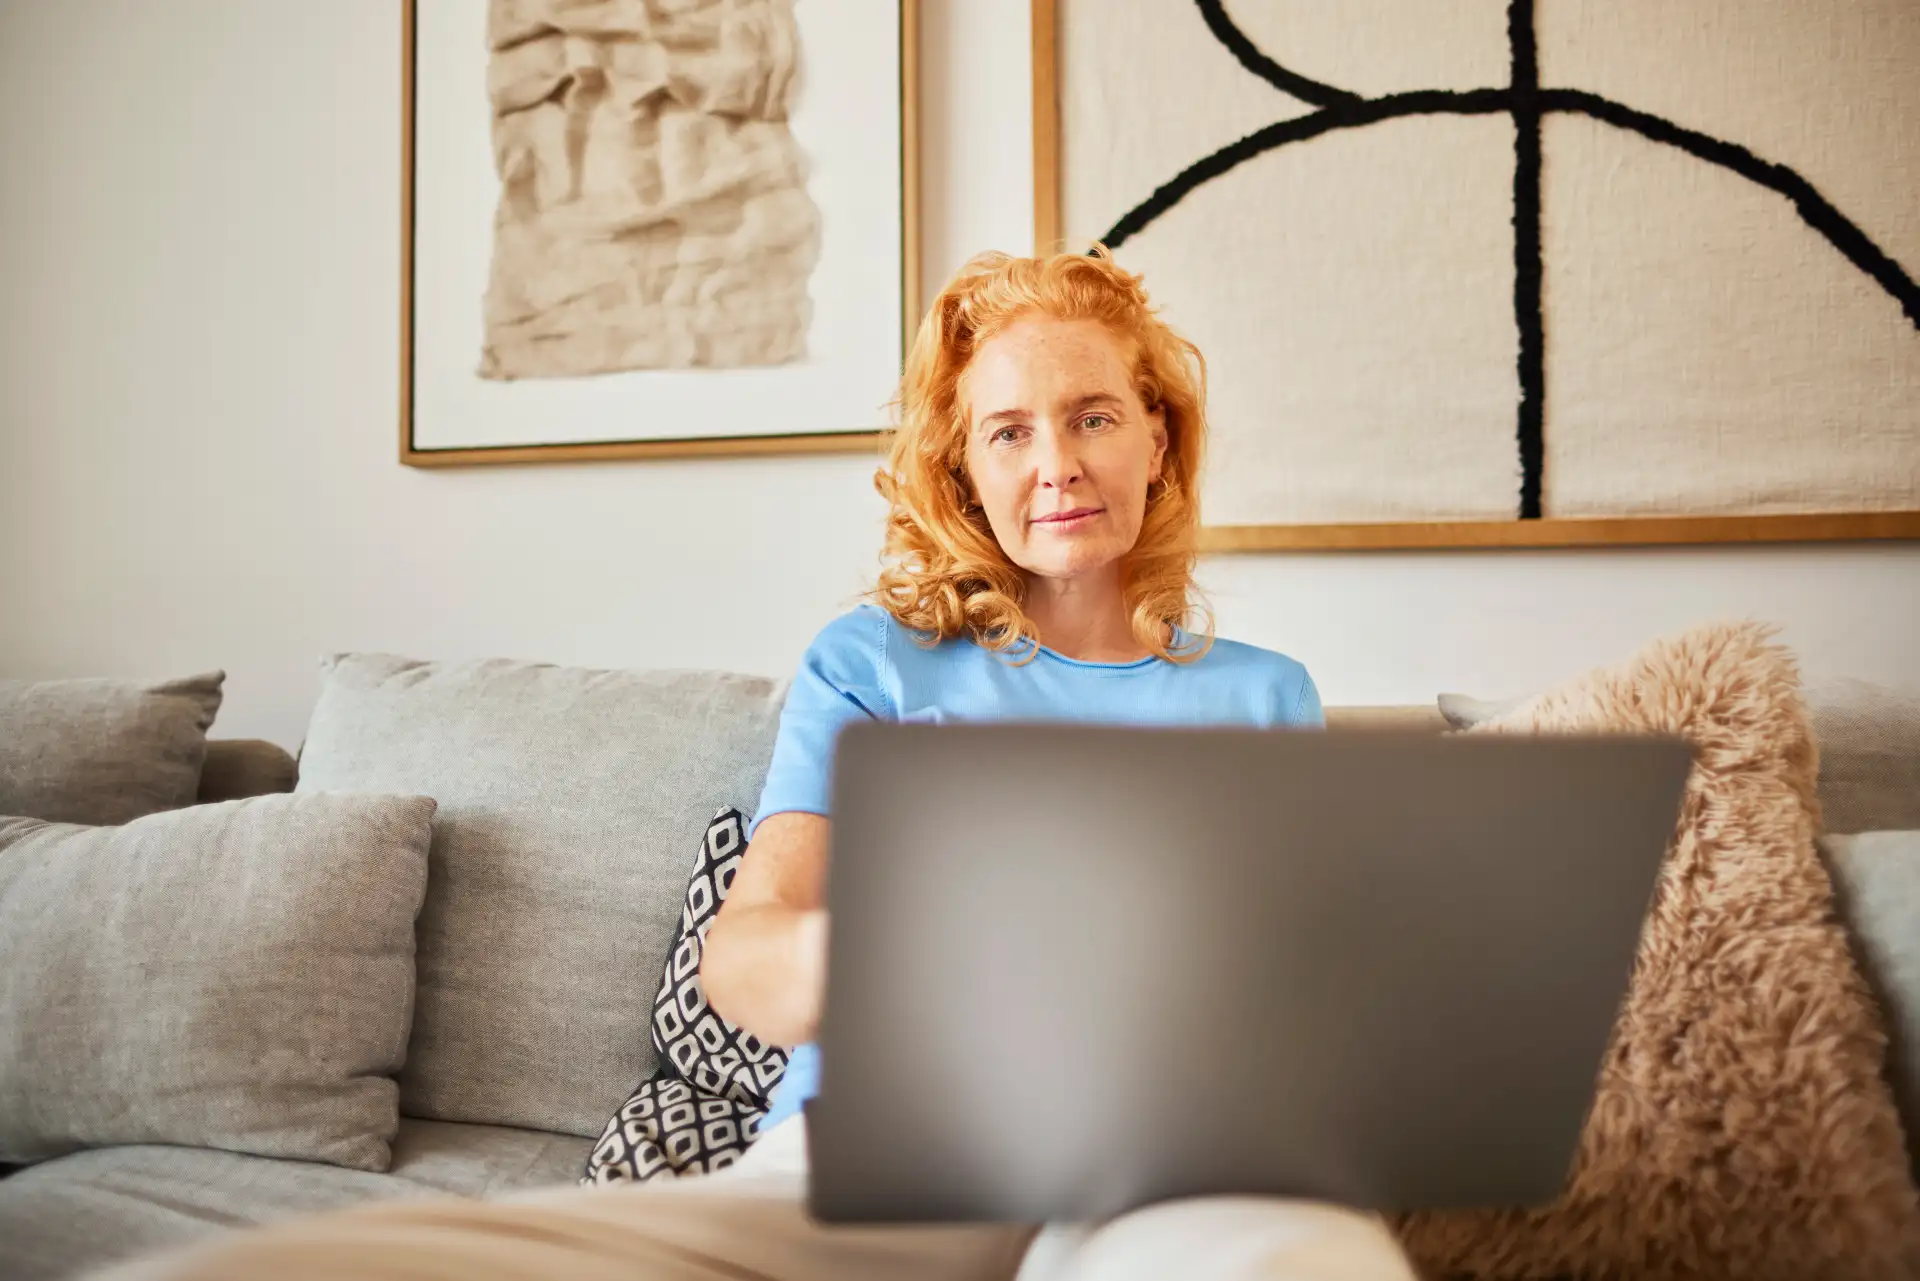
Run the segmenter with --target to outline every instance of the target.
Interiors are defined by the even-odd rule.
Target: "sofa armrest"
[[[1332,706],[1325,709],[1326,724],[1329,729],[1366,729],[1442,733],[1450,727],[1436,706],[1429,704],[1416,706],[1366,705]]]
[[[216,740],[209,740],[198,789],[197,802],[203,804],[294,791],[298,770],[295,758],[276,744],[261,740]]]

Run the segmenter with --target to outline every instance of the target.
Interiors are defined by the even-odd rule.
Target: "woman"
[[[876,485],[889,500],[888,561],[872,603],[827,625],[806,653],[789,695],[746,859],[707,941],[702,980],[717,1010],[766,1040],[798,1048],[765,1126],[790,1118],[813,1091],[819,1066],[811,1044],[823,988],[825,920],[820,907],[828,841],[828,767],[837,730],[853,719],[1096,719],[1127,723],[1320,724],[1316,687],[1298,662],[1263,649],[1188,634],[1199,474],[1205,427],[1200,353],[1153,315],[1140,282],[1103,255],[1024,259],[988,254],[969,263],[939,295],[910,352],[900,398],[901,427]]]
[[[986,1227],[852,1229],[817,1226],[806,1217],[803,1101],[814,1092],[819,1062],[811,1045],[824,989],[828,766],[838,729],[861,716],[892,720],[1073,719],[1156,724],[1318,725],[1320,699],[1303,667],[1281,654],[1188,632],[1205,422],[1200,353],[1155,317],[1140,282],[1098,251],[1033,260],[986,254],[967,265],[937,297],[909,355],[900,396],[901,425],[876,484],[890,504],[886,564],[871,602],[829,624],[807,650],[789,695],[746,856],[706,942],[702,981],[717,1010],[771,1043],[798,1046],[757,1145],[724,1173],[671,1184],[548,1192],[509,1202],[377,1208],[266,1230],[136,1275],[178,1277],[717,1278],[1075,1278],[1412,1278],[1412,1271],[1379,1221],[1349,1211],[1260,1198],[1218,1198],[1148,1208],[1094,1229]]]

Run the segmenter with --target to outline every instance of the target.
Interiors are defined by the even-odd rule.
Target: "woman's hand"
[[[719,1014],[771,1044],[790,1047],[813,1039],[817,1028],[825,991],[827,919],[823,904],[829,823],[822,815],[782,812],[760,823],[719,913],[706,937],[701,972],[706,994]]]

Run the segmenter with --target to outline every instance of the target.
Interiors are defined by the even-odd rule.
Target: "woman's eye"
[[[1083,418],[1081,424],[1083,428],[1090,430],[1101,430],[1112,425],[1112,420],[1109,416],[1102,414],[1090,414]]]
[[[1017,438],[1018,428],[1009,426],[1001,428],[994,433],[992,440],[996,443],[1011,443]]]

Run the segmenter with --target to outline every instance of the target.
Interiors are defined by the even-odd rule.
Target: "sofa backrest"
[[[299,762],[274,743],[214,740],[200,785],[202,802],[294,790],[331,790],[423,794],[439,802],[427,899],[418,928],[418,991],[401,1101],[407,1115],[597,1135],[611,1111],[656,1065],[646,1018],[677,929],[686,883],[707,819],[724,804],[752,812],[770,751],[785,685],[761,678],[718,673],[592,671],[516,662],[427,663],[379,655],[343,655],[326,662],[321,694]],[[1331,709],[1331,724],[1433,729],[1443,725],[1433,708]]]
[[[330,659],[298,777],[299,788],[420,793],[440,801],[427,907],[419,924],[419,990],[402,1101],[407,1114],[597,1135],[609,1112],[656,1064],[644,1016],[659,985],[704,823],[722,805],[753,811],[785,687],[767,679],[718,673],[598,672],[523,663],[420,663],[373,654]],[[1872,686],[1819,690],[1814,709],[1823,755],[1821,794],[1829,832],[1920,825],[1920,712]],[[215,740],[200,784],[203,802],[292,789],[295,760],[272,743]],[[1447,724],[1434,706],[1328,708],[1329,726],[1441,732]]]
[[[656,1063],[648,1023],[707,822],[724,806],[752,812],[770,755],[785,686],[772,680],[712,672],[598,671],[510,661],[430,663],[383,655],[339,655],[324,662],[321,689],[300,759],[299,789],[420,794],[437,800],[426,902],[418,924],[418,986],[407,1062],[400,1076],[402,1113],[428,1119],[505,1125],[592,1136]]]

